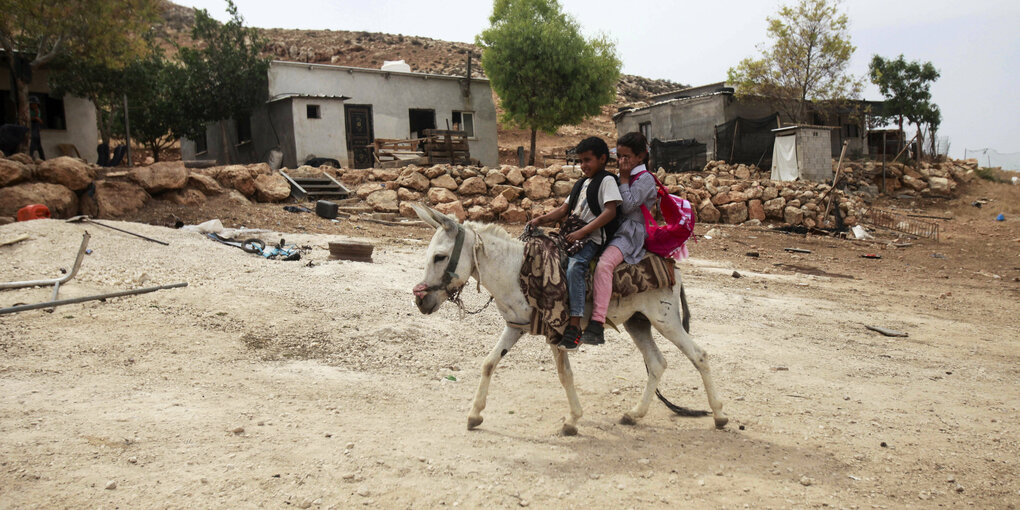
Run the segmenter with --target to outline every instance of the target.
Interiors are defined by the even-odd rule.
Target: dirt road
[[[345,508],[357,505],[387,508],[483,507],[594,508],[932,508],[937,507],[1014,508],[1020,498],[1019,282],[1020,222],[993,223],[960,208],[942,243],[920,240],[905,248],[730,228],[693,246],[683,272],[693,310],[692,333],[711,356],[712,369],[731,423],[716,431],[710,418],[679,418],[657,403],[636,427],[616,423],[638,397],[646,376],[638,352],[628,338],[609,331],[607,344],[571,356],[584,412],[577,438],[558,435],[567,405],[547,346],[537,337],[524,338],[497,369],[481,429],[466,431],[466,417],[484,356],[494,343],[500,322],[493,308],[464,319],[449,303],[433,316],[421,316],[412,303],[410,288],[420,280],[428,229],[402,229],[398,237],[379,225],[310,228],[362,235],[377,245],[374,264],[327,260],[326,243],[338,234],[285,234],[287,241],[312,247],[300,262],[268,261],[181,231],[129,222],[115,225],[172,243],[169,248],[91,226],[93,252],[60,296],[69,297],[187,280],[187,288],[0,317],[0,508]],[[0,241],[28,233],[32,239],[0,248],[0,281],[51,277],[71,264],[84,225],[41,220],[0,227]],[[708,408],[698,374],[680,352],[658,339],[670,365],[659,388],[679,405]],[[0,292],[0,307],[48,299],[49,288]],[[908,338],[888,338],[863,328],[868,324],[909,332]],[[467,306],[478,307],[486,300],[471,288],[465,291]],[[790,245],[812,250],[811,255],[783,252]],[[881,260],[859,258],[872,250],[883,255]]]

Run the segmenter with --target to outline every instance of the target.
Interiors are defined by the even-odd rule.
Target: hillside
[[[386,60],[405,60],[413,71],[451,75],[466,75],[468,55],[473,55],[472,77],[485,77],[479,61],[480,48],[474,44],[439,40],[425,37],[357,31],[258,28],[268,41],[263,51],[266,56],[279,60],[373,68],[379,68]],[[594,135],[611,139],[617,136],[611,116],[619,107],[641,104],[651,96],[685,86],[668,80],[657,80],[631,75],[623,75],[618,83],[616,102],[604,107],[601,115],[587,120],[578,125],[561,127],[555,135],[540,134],[538,140],[539,152],[556,150],[571,146],[584,137]],[[194,23],[194,9],[167,2],[163,17],[164,21],[158,28],[160,35],[178,44],[187,46],[191,44],[190,30]],[[498,129],[501,154],[514,152],[518,145],[528,145],[529,133],[524,130],[502,128]],[[500,100],[494,95],[498,110]]]

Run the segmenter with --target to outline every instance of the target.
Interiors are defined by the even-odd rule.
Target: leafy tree
[[[0,45],[14,84],[19,124],[29,126],[28,88],[33,74],[60,57],[101,65],[116,69],[146,51],[141,36],[157,18],[160,0],[0,0]]]
[[[747,58],[728,71],[728,80],[738,88],[738,94],[762,96],[773,99],[789,118],[802,122],[809,121],[807,102],[824,101],[839,101],[859,96],[863,84],[861,80],[848,74],[847,70],[851,57],[856,49],[850,40],[847,15],[838,10],[839,0],[800,0],[795,6],[782,6],[776,17],[768,17],[768,34],[771,44],[760,48],[761,58]]]
[[[887,59],[875,54],[869,66],[870,79],[885,97],[883,116],[888,120],[896,117],[905,118],[918,128],[917,145],[918,160],[922,154],[922,126],[927,126],[930,137],[934,142],[936,132],[941,122],[941,112],[937,105],[932,102],[931,86],[941,75],[931,62],[907,61],[902,54],[896,59]]]
[[[123,76],[123,69],[116,69],[102,63],[82,62],[64,58],[55,68],[56,72],[50,75],[50,86],[53,93],[59,96],[69,94],[90,100],[97,108],[97,121],[102,144],[109,147],[111,138],[115,135],[122,135],[124,131],[118,129],[117,117],[122,114],[123,97],[128,88]]]
[[[256,29],[244,26],[243,20],[232,0],[227,0],[227,12],[232,16],[228,22],[221,24],[210,16],[204,9],[197,10],[192,37],[199,45],[195,48],[179,48],[178,57],[183,67],[183,82],[180,86],[186,91],[187,100],[179,104],[185,114],[180,117],[181,125],[175,130],[191,139],[205,136],[205,124],[219,122],[224,156],[229,164],[230,156],[224,121],[230,119],[247,119],[255,107],[264,100],[267,92],[267,74],[270,60],[259,55],[266,41]]]
[[[180,65],[167,59],[157,46],[147,58],[135,61],[124,70],[124,81],[130,86],[127,94],[132,137],[151,150],[155,161],[160,161],[160,151],[166,149],[184,134],[184,126],[188,126],[188,120],[180,106],[190,100],[184,85],[187,81],[186,70]]]
[[[482,65],[505,110],[500,120],[506,124],[530,128],[531,136],[529,164],[534,164],[537,129],[553,134],[559,126],[575,124],[590,116],[599,114],[602,106],[614,101],[621,63],[615,52],[615,46],[604,36],[586,40],[581,34],[579,24],[570,15],[563,13],[557,0],[495,0],[489,27],[475,39],[482,48]]]

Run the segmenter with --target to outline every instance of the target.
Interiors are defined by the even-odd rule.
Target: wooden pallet
[[[286,178],[291,186],[291,196],[297,200],[315,200],[326,199],[339,200],[348,198],[351,194],[350,190],[327,174],[322,172],[319,177],[293,177],[289,175],[283,170],[279,170],[280,174]]]
[[[440,164],[470,164],[470,154],[467,134],[463,131],[428,129],[423,132],[425,136],[425,152],[429,165]]]

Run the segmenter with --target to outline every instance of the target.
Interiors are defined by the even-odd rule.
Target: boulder
[[[428,190],[427,197],[432,204],[442,204],[457,201],[457,197],[451,190],[444,188],[436,187]]]
[[[134,212],[142,208],[149,197],[142,187],[132,182],[120,181],[96,180],[94,196],[96,211],[89,211],[101,218],[110,218],[117,217]]]
[[[496,197],[494,196],[500,195],[504,196],[508,201],[513,202],[523,193],[523,189],[519,187],[504,185],[496,185],[490,192],[491,196]]]
[[[916,191],[920,191],[927,187],[927,183],[926,183],[921,179],[910,175],[904,174],[901,179],[904,185],[909,187]]]
[[[507,180],[511,185],[516,186],[521,186],[521,184],[525,182],[525,178],[523,174],[519,168],[514,167],[509,170],[506,174]]]
[[[740,164],[734,171],[733,173],[736,178],[742,180],[746,180],[750,179],[750,170],[744,164]]]
[[[762,192],[761,199],[765,202],[775,199],[779,196],[779,192],[777,188],[773,187],[766,187]]]
[[[74,191],[80,191],[88,187],[95,177],[95,172],[89,165],[78,159],[64,156],[47,160],[40,163],[36,170],[35,176],[37,180],[62,185]]]
[[[457,220],[462,222],[466,220],[467,216],[462,203],[458,200],[450,202],[435,204],[435,209],[445,214],[455,217]]]
[[[532,200],[541,200],[550,197],[552,190],[552,180],[546,177],[540,176],[533,176],[525,182],[523,187],[526,196]]]
[[[246,165],[246,167],[254,180],[259,175],[266,174],[270,174],[274,173],[272,169],[268,164],[269,163],[262,162],[258,163],[254,163]]]
[[[31,167],[15,160],[0,158],[0,187],[9,186],[24,181],[29,180],[32,176],[32,171]]]
[[[370,175],[376,179],[376,180],[385,181],[387,182],[396,180],[400,175],[399,171],[392,169],[374,169],[370,171]]]
[[[16,153],[9,156],[8,155],[8,159],[21,163],[25,165],[31,166],[35,165],[35,161],[31,157],[26,154],[22,153]]]
[[[420,192],[424,192],[428,190],[430,186],[430,181],[426,176],[419,172],[415,171],[403,176],[397,181],[400,186],[410,188]]]
[[[715,208],[711,201],[706,199],[707,200],[702,201],[698,208],[697,218],[698,222],[710,223],[714,223],[718,222],[721,216],[719,210]]]
[[[284,200],[290,196],[291,189],[290,184],[282,175],[275,173],[273,174],[260,174],[255,180],[256,196],[259,202],[278,202]]]
[[[764,212],[767,219],[772,219],[780,221],[784,220],[784,211],[786,204],[786,200],[780,197],[769,200],[763,203]]]
[[[496,213],[501,213],[507,210],[510,204],[506,197],[502,195],[498,195],[494,198],[493,198],[490,204],[490,208]]]
[[[476,176],[465,179],[459,188],[458,193],[462,195],[476,195],[485,194],[488,190],[484,179]]]
[[[49,210],[52,218],[68,218],[78,214],[78,196],[66,186],[51,183],[33,182],[0,188],[0,216],[16,216],[18,210],[26,205],[37,204],[44,204]]]
[[[405,201],[418,202],[421,198],[421,193],[402,187],[397,189],[397,194],[398,198],[401,202]]]
[[[230,165],[221,168],[216,174],[215,178],[221,185],[236,190],[246,196],[254,195],[256,190],[255,185],[255,180],[246,166],[242,165]]]
[[[355,188],[367,181],[367,179],[370,174],[368,170],[362,169],[346,169],[340,177],[340,181],[349,188]],[[313,176],[319,176],[320,172],[316,172]]]
[[[748,212],[748,217],[753,220],[763,221],[766,219],[766,215],[762,200],[754,199],[749,201],[747,206]]]
[[[195,206],[200,205],[206,202],[206,196],[198,190],[192,189],[183,189],[181,190],[174,190],[168,191],[160,195],[158,198],[178,205],[191,206]]]
[[[496,217],[492,210],[483,206],[476,205],[471,207],[467,211],[467,219],[474,221],[491,221]]]
[[[358,198],[364,200],[371,194],[378,191],[385,189],[384,185],[380,183],[376,182],[371,182],[360,185],[355,191],[355,194]]]
[[[379,190],[367,196],[366,201],[368,205],[378,212],[391,212],[395,213],[399,211],[399,206],[397,192],[393,190]]]
[[[784,221],[791,225],[800,225],[803,221],[803,211],[798,207],[791,206],[787,206],[784,210]]]
[[[425,175],[430,179],[436,178],[442,175],[447,175],[449,172],[449,166],[445,165],[435,165],[424,170]]]
[[[500,213],[500,219],[505,222],[511,224],[520,224],[528,221],[528,216],[526,211],[522,208],[516,205],[510,205],[506,210]]]
[[[573,188],[573,183],[566,181],[555,181],[552,186],[552,193],[554,196],[561,197],[568,196]]]
[[[456,181],[453,177],[445,173],[433,179],[432,179],[430,183],[432,187],[436,187],[443,188],[453,191],[458,189],[458,185]]]
[[[748,210],[746,202],[732,202],[718,207],[724,223],[733,224],[738,224],[748,220]]]
[[[745,198],[743,193],[739,191],[728,191],[715,195],[711,200],[713,205],[718,206],[735,202],[743,202]]]
[[[494,170],[489,172],[484,179],[486,185],[490,187],[502,184],[507,182],[507,178],[501,173],[498,171]]]
[[[227,200],[232,203],[238,206],[246,206],[251,205],[251,201],[246,198],[242,193],[236,190],[230,190],[227,194]]]
[[[188,178],[187,187],[195,189],[206,195],[216,195],[222,193],[223,189],[215,179],[207,175],[196,173],[191,173]]]
[[[403,217],[412,218],[416,218],[417,214],[410,202],[405,202],[403,201],[399,203],[399,215]]]
[[[943,197],[951,196],[951,187],[949,179],[942,177],[930,177],[928,180],[932,195]]]
[[[148,193],[153,194],[165,191],[185,188],[188,181],[189,173],[182,162],[160,162],[149,166],[133,168],[130,175],[133,180],[144,188]],[[220,171],[220,176],[230,167],[241,178],[247,180],[253,187],[253,182],[246,168],[239,166],[227,167]],[[236,175],[231,172],[231,176]]]

